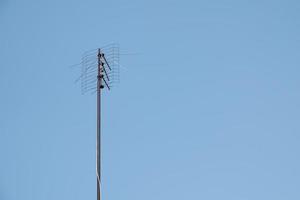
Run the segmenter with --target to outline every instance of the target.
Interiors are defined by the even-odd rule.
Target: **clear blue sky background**
[[[80,72],[67,66],[78,63],[84,51],[115,42],[120,44],[122,53],[139,53],[131,56],[121,56],[121,84],[111,92],[103,95],[103,200],[164,200],[168,199],[243,200],[286,200],[300,199],[300,163],[299,159],[300,145],[300,89],[300,2],[295,0],[282,1],[276,0],[188,0],[184,1],[156,0],[148,1],[134,0],[122,1],[118,0],[102,1],[90,0],[80,1],[62,0],[42,1],[0,0],[0,200],[7,200],[71,200],[96,199],[95,156],[96,107],[95,95],[81,95],[80,86],[73,83]]]

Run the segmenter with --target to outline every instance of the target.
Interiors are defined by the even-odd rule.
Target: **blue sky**
[[[158,0],[147,1],[127,0],[98,1],[94,0],[78,1],[0,0],[0,7],[0,169],[0,200],[46,200],[69,199],[76,200],[96,198],[95,157],[96,95],[80,95],[80,85],[73,83],[81,71],[67,67],[80,62],[82,53],[87,50],[103,46],[112,42],[120,43],[121,53],[135,53],[121,56],[121,82],[114,90],[103,94],[103,200],[127,199],[134,200],[196,199],[217,200],[266,200],[299,199],[300,171],[299,153],[300,129],[299,57],[300,47],[300,1],[257,0],[253,1],[190,0],[184,1]]]

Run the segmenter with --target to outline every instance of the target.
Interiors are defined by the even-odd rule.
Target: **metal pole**
[[[97,85],[97,130],[96,153],[96,157],[97,183],[97,200],[101,200],[101,97],[102,79],[102,75],[103,77],[101,70],[102,72],[101,53],[99,48],[98,51],[98,66]]]

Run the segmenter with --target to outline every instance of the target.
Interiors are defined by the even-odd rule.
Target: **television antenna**
[[[96,143],[96,172],[97,194],[97,200],[101,200],[102,193],[101,188],[101,125],[101,94],[103,89],[111,90],[114,85],[119,82],[119,72],[120,74],[119,65],[119,44],[110,44],[101,48],[90,50],[84,53],[82,57],[81,68],[81,76],[76,80],[81,80],[81,90],[82,94],[91,93],[97,93],[97,120]]]

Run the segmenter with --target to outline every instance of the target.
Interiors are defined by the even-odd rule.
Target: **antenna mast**
[[[101,156],[101,89],[103,88],[102,83],[103,74],[102,73],[103,70],[102,69],[101,52],[99,48],[98,51],[98,66],[97,85],[97,128],[96,147],[96,166],[97,186],[97,200],[101,200]]]

